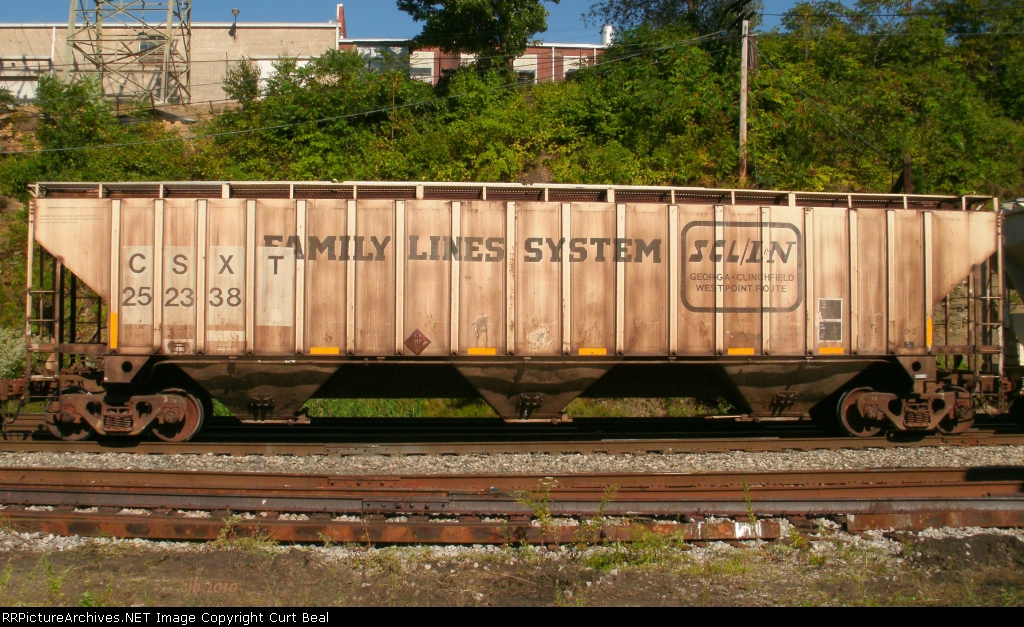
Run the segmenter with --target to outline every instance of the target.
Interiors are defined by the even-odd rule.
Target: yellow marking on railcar
[[[491,356],[496,355],[496,348],[478,347],[470,347],[466,349],[468,355],[486,356]]]
[[[741,347],[737,348],[728,348],[728,355],[754,355],[756,350],[752,347]]]
[[[322,346],[320,347],[310,347],[310,355],[336,355],[340,354],[340,347]]]
[[[578,354],[582,356],[602,356],[607,355],[607,348],[579,348]]]
[[[109,339],[109,347],[112,349],[116,349],[118,344],[118,314],[115,312],[110,312],[110,320],[108,329]]]
[[[926,347],[931,347],[933,342],[933,318],[928,318],[926,322]]]
[[[842,347],[818,347],[818,353],[824,355],[840,355],[845,354],[845,349]]]

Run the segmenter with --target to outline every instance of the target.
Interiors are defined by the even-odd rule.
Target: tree
[[[230,98],[237,100],[244,108],[252,105],[260,96],[261,69],[247,57],[244,57],[235,64],[229,67],[223,82],[224,90]]]
[[[963,57],[988,97],[1001,103],[1015,119],[1024,120],[1024,38],[1020,37],[1021,24],[1024,20],[1024,4],[1017,0],[926,0],[922,6],[927,10],[931,10],[941,15],[948,35],[955,39]]]
[[[510,66],[514,58],[523,54],[532,36],[547,29],[548,12],[541,4],[546,1],[557,5],[559,0],[397,0],[398,8],[412,16],[415,21],[425,22],[423,31],[415,40],[417,45],[423,47],[437,47],[449,54],[470,53],[478,55],[477,67],[482,70]]]
[[[118,121],[105,98],[99,76],[89,76],[75,82],[66,83],[54,74],[45,74],[39,78],[37,90],[37,105],[44,118],[35,133],[43,148],[65,148],[99,144],[116,140],[119,132]]]
[[[600,0],[584,17],[587,22],[593,24],[612,24],[621,29],[629,29],[644,25],[654,28],[660,28],[683,22],[703,34],[727,30],[739,30],[739,26],[743,20],[755,21],[762,8],[762,0]]]

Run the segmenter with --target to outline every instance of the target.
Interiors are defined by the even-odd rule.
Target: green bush
[[[12,328],[0,327],[0,379],[9,379],[18,378],[24,375],[26,349],[25,344],[25,337],[22,331]]]

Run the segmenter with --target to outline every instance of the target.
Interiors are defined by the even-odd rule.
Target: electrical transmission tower
[[[134,98],[149,96],[160,102],[188,103],[190,99],[191,0],[70,0],[70,7],[63,74],[68,80],[98,74],[106,96]]]

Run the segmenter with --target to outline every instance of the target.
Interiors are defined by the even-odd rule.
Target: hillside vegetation
[[[60,151],[0,156],[0,196],[25,201],[27,185],[38,180],[331,180],[551,181],[562,183],[716,186],[737,186],[739,41],[734,35],[703,36],[682,23],[662,28],[640,27],[623,33],[593,68],[580,69],[568,82],[522,86],[501,69],[464,68],[435,87],[406,78],[400,59],[386,59],[372,68],[356,53],[329,51],[300,69],[293,59],[279,59],[274,76],[262,82],[253,64],[233,67],[226,86],[241,105],[190,126],[186,140],[143,107],[119,120],[94,83],[65,84],[53,76],[40,81],[38,112],[13,114],[38,117],[29,147]],[[762,188],[889,192],[906,152],[913,156],[914,192],[1024,195],[1024,48],[1015,34],[1024,18],[1022,4],[1006,0],[931,1],[912,5],[912,13],[894,18],[907,3],[862,2],[854,9],[828,3],[798,5],[784,20],[785,30],[759,36],[760,70],[750,79],[751,176],[746,185]],[[0,326],[21,326],[23,318],[24,209],[15,201],[0,207]]]

